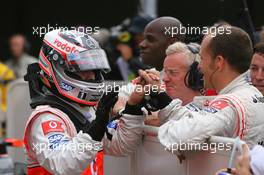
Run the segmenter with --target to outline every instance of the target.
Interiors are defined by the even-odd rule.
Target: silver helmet
[[[55,87],[57,91],[60,95],[73,101],[82,104],[92,106],[96,105],[104,91],[103,77],[101,73],[110,71],[110,69],[105,52],[101,49],[99,45],[91,36],[74,30],[66,31],[54,30],[47,33],[44,38],[42,47],[39,56],[39,64],[42,71],[42,79],[45,85],[49,87]],[[82,80],[77,73],[91,71],[94,73],[94,78],[90,80]]]

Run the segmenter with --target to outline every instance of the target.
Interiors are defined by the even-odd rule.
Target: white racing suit
[[[87,134],[81,131],[77,133],[73,123],[67,115],[60,110],[46,105],[36,107],[27,123],[24,138],[26,150],[26,155],[28,167],[28,174],[40,174],[45,175],[49,174],[72,175],[86,174],[85,172],[87,167],[95,158],[97,152],[102,149],[106,153],[119,156],[128,154],[134,151],[141,137],[143,118],[140,116],[124,114],[117,124],[112,124],[111,128],[116,129],[112,137],[112,142],[105,137],[102,142],[95,141]],[[91,117],[90,121],[95,118],[94,110],[91,107],[89,113]]]
[[[254,87],[248,84],[245,79],[245,74],[242,74],[235,79],[219,92],[219,96],[209,97],[195,97],[191,103],[183,107],[181,100],[177,99],[173,100],[169,105],[162,109],[159,113],[159,117],[162,123],[164,123],[159,129],[158,136],[160,143],[168,148],[171,148],[181,144],[192,143],[202,143],[206,141],[206,139],[213,135],[230,137],[234,137],[238,136],[249,144],[250,148],[254,145],[263,143],[264,139],[264,100],[262,94]]]

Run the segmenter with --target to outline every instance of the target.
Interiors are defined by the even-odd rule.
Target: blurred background
[[[149,22],[157,17],[164,16],[172,16],[177,18],[182,22],[184,27],[208,27],[220,23],[228,23],[242,28],[248,32],[253,42],[264,41],[264,15],[263,10],[264,4],[263,0],[174,0],[89,0],[83,1],[77,0],[73,1],[45,0],[40,1],[28,0],[6,0],[1,3],[0,20],[1,21],[0,34],[0,139],[7,137],[22,139],[24,126],[31,111],[29,104],[29,96],[28,85],[24,82],[22,78],[25,74],[27,65],[37,61],[38,56],[44,35],[48,29],[52,30],[60,27],[77,28],[84,28],[89,29],[89,33],[98,33],[93,35],[107,54],[112,71],[104,77],[107,80],[117,80],[127,82],[135,78],[140,64],[139,49],[139,43],[142,41],[144,28]],[[24,154],[22,148],[9,151],[10,156],[17,162],[24,162]],[[199,35],[187,35],[186,42],[200,42],[202,37]],[[1,139],[0,141],[0,153],[1,151]]]
[[[11,57],[9,50],[8,41],[11,35],[15,33],[21,33],[26,36],[30,44],[29,53],[37,58],[42,38],[37,35],[33,35],[33,27],[38,27],[50,25],[53,26],[89,26],[93,27],[98,26],[101,28],[108,28],[120,24],[127,18],[131,18],[140,13],[148,14],[153,17],[168,15],[178,18],[184,25],[197,26],[204,26],[211,25],[220,19],[222,19],[232,24],[243,27],[248,26],[243,13],[244,9],[242,0],[201,0],[197,1],[189,0],[182,1],[168,0],[115,0],[111,1],[107,0],[100,0],[94,1],[90,0],[82,1],[68,1],[44,0],[40,1],[28,0],[9,0],[1,4],[2,8],[0,12],[1,23],[0,36],[0,60],[5,61]],[[248,5],[253,24],[256,30],[260,30],[262,25],[264,24],[264,16],[263,12],[264,2],[263,0],[247,0]]]

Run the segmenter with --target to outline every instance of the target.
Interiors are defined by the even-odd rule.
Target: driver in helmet
[[[117,100],[117,95],[118,91],[114,89],[110,92],[106,93],[105,91],[102,73],[110,70],[110,68],[105,53],[94,39],[88,35],[75,31],[67,31],[53,30],[45,35],[39,57],[39,62],[30,65],[25,79],[29,84],[31,101],[30,106],[34,109],[30,117],[27,122],[24,135],[25,148],[29,175],[36,175],[61,174],[65,175],[84,174],[103,174],[103,151],[112,155],[124,155],[133,152],[140,139],[140,135],[142,130],[142,118],[136,116],[141,115],[140,111],[134,110],[133,105],[128,104],[121,115],[120,120],[115,120],[108,124],[109,120],[109,112]],[[107,133],[107,128],[112,131]]]

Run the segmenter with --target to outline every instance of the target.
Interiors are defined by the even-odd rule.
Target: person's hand
[[[138,78],[136,86],[134,89],[134,90],[131,95],[130,95],[125,107],[124,111],[122,112],[125,114],[139,115],[143,115],[143,111],[141,109],[143,105],[142,103],[145,95],[144,88],[145,81],[143,79],[139,78]]]
[[[136,105],[141,103],[145,95],[144,88],[144,83],[142,80],[141,83],[137,84],[134,90],[130,96],[127,103],[130,105]]]
[[[147,116],[144,122],[146,126],[147,125],[159,127],[161,125],[160,120],[158,117],[158,112],[152,112],[152,114]]]
[[[145,85],[149,86],[149,90],[150,89],[154,90],[155,88],[155,91],[159,92],[160,91],[162,87],[161,85],[160,76],[158,72],[154,70],[149,70],[143,71],[145,70],[139,70],[139,76],[145,81]],[[148,93],[149,95],[149,92],[145,92]]]
[[[156,85],[160,84],[160,77],[158,72],[154,70],[139,70],[139,75],[144,81],[145,79],[146,84],[150,84],[153,85],[158,84]]]
[[[138,74],[143,76],[142,77],[140,76],[136,77],[133,81],[134,84],[140,84],[142,85],[151,84],[152,81],[160,81],[160,72],[155,69],[148,69],[144,70],[139,70]],[[144,81],[144,77],[148,80],[149,80],[147,83],[145,79]],[[146,74],[148,75],[145,75]],[[150,78],[152,79],[149,79]]]
[[[108,121],[111,108],[114,106],[118,99],[118,89],[113,89],[109,92],[105,92],[101,99],[100,100],[97,106],[96,114],[96,118],[97,120],[101,119],[102,120],[106,120]]]
[[[150,70],[142,71],[144,70],[139,70],[139,75],[141,79],[141,80],[145,82],[144,89],[146,95],[148,95],[146,99],[145,97],[144,107],[149,111],[156,111],[165,108],[172,100],[165,92],[164,86],[162,85],[160,79],[158,71]]]
[[[155,69],[148,69],[144,70],[149,74],[152,74],[160,78],[160,72]]]
[[[249,149],[247,145],[245,144],[243,145],[242,146],[242,154],[238,157],[236,165],[236,168],[232,170],[232,174],[237,175],[252,175],[252,173],[250,171],[250,158]]]
[[[118,115],[119,111],[125,108],[126,102],[127,102],[126,98],[122,97],[118,97],[118,99],[113,108],[112,111],[113,116]]]
[[[111,108],[113,107],[116,102],[118,98],[117,96],[118,94],[118,89],[112,89],[112,91],[110,92],[105,92],[98,104],[96,111],[96,117],[88,127],[83,130],[84,132],[89,134],[92,138],[92,139],[97,141],[101,141],[105,133],[107,124],[108,124],[110,113]]]

